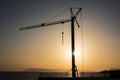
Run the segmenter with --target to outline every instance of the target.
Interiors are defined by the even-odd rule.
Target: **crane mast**
[[[35,28],[47,26],[58,24],[62,23],[62,24],[67,22],[71,22],[71,43],[72,57],[72,78],[76,78],[76,73],[77,69],[75,63],[75,53],[74,55],[75,51],[75,42],[74,29],[74,25],[75,27],[74,23],[76,22],[77,26],[80,27],[78,23],[76,18],[79,13],[82,9],[83,8],[76,8],[79,10],[75,13],[77,14],[73,14],[73,12],[72,8],[70,8],[71,14],[71,18],[57,21],[45,23],[40,24],[36,25],[29,26],[20,28],[19,30],[22,30]]]

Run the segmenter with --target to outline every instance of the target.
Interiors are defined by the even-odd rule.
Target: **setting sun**
[[[80,51],[76,49],[75,52],[75,56],[76,60],[79,59],[79,58],[81,54],[81,52]]]

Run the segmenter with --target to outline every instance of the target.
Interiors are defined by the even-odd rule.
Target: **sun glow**
[[[80,50],[76,49],[74,53],[76,61],[77,60],[79,59],[81,54]],[[65,53],[68,53],[66,55],[68,58],[70,60],[72,56],[72,54],[71,50],[66,50]]]
[[[81,52],[80,51],[76,49],[74,54],[75,54],[76,61],[78,59],[79,59]]]

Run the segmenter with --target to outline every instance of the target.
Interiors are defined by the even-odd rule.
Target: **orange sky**
[[[87,70],[99,71],[102,70],[114,68],[120,68],[119,58],[120,56],[120,36],[119,38],[120,30],[119,25],[120,18],[119,13],[119,5],[117,1],[118,0],[111,0],[111,2],[105,1],[105,2],[92,0],[92,1],[85,0],[85,1],[80,0],[70,1],[66,0],[62,2],[60,1],[59,1],[55,3],[49,2],[49,0],[46,2],[33,1],[31,0],[33,2],[25,2],[22,5],[23,1],[17,2],[15,1],[6,3],[5,1],[1,2],[1,6],[0,8],[2,13],[0,21],[1,21],[0,36],[0,71],[17,71],[24,70],[28,68],[37,68],[58,69],[71,69],[71,40],[70,23],[60,24],[57,25],[40,28],[29,30],[19,31],[18,29],[23,26],[33,25],[34,24],[38,24],[45,21],[45,22],[52,16],[54,16],[64,10],[70,6],[80,6],[80,4],[83,8],[82,15],[82,25],[80,20],[81,18],[79,14],[78,17],[78,21],[82,28],[83,34],[83,56],[82,53],[81,29],[76,26],[75,27],[75,44],[76,52],[78,53],[76,57],[76,64],[79,70],[82,70],[82,65],[83,65],[82,61],[84,57],[84,69]],[[68,12],[61,17],[61,16],[54,20],[58,20],[61,18],[65,18],[69,16],[68,13],[70,14],[69,10]],[[64,45],[62,45],[62,32],[64,32]],[[52,5],[54,6],[49,7],[46,7],[47,5]],[[66,2],[66,5],[61,4]],[[54,5],[52,4],[57,4],[59,5]],[[44,4],[46,5],[41,5]]]

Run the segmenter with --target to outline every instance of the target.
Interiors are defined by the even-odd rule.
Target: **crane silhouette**
[[[71,16],[70,18],[62,20],[51,22],[44,23],[36,25],[29,26],[25,27],[22,27],[18,30],[23,30],[35,28],[47,26],[58,24],[61,24],[59,23],[63,24],[67,22],[71,22],[71,43],[72,57],[72,78],[76,78],[77,74],[77,68],[75,64],[75,53],[74,55],[75,49],[75,43],[74,30],[75,32],[74,28],[75,24],[74,26],[75,21],[78,27],[80,27],[80,26],[77,20],[78,19],[76,19],[79,13],[82,9],[83,8],[74,8],[79,10],[74,14],[73,12],[73,8],[70,8]],[[63,32],[62,34],[64,34]]]

